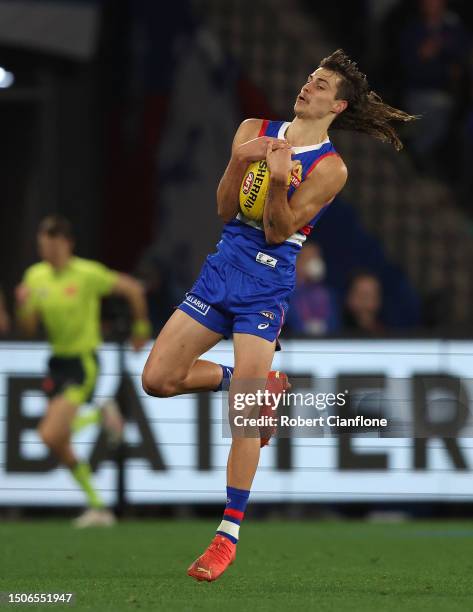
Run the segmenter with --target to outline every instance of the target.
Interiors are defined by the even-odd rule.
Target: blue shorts
[[[233,333],[244,333],[259,336],[273,343],[278,337],[283,325],[288,306],[288,300],[293,288],[277,287],[260,278],[247,274],[230,264],[219,253],[208,256],[197,280],[178,308],[209,329],[221,334],[228,339]]]

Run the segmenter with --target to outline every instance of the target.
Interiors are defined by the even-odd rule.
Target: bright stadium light
[[[12,86],[15,80],[13,73],[10,72],[4,69],[4,68],[0,66],[0,88],[6,89]]]

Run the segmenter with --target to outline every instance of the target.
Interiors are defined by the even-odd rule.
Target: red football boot
[[[265,390],[266,390],[273,394],[281,394],[286,392],[291,386],[289,383],[287,375],[279,371],[270,371],[268,376]],[[277,432],[277,423],[276,425],[265,427],[260,427],[260,446],[263,447],[268,445],[270,438]],[[272,410],[273,403],[269,403],[261,408],[259,416],[267,416],[277,419],[277,410]]]
[[[213,539],[211,543],[204,553],[194,561],[187,571],[187,574],[199,581],[214,581],[232,564],[236,556],[236,545],[227,538],[218,534]]]

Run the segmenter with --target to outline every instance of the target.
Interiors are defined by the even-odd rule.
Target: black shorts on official
[[[96,353],[88,353],[80,356],[66,357],[53,356],[49,359],[48,368],[48,374],[43,383],[43,390],[50,399],[59,395],[63,395],[73,404],[79,406],[90,401],[94,391],[98,373],[98,359]]]

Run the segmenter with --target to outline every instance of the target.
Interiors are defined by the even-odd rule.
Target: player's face
[[[39,255],[41,259],[50,263],[55,263],[66,254],[70,253],[70,244],[69,240],[62,236],[51,236],[44,232],[40,232],[37,237],[38,249]]]
[[[302,88],[296,100],[294,107],[294,111],[297,117],[307,119],[321,119],[330,115],[334,117],[345,109],[347,105],[346,101],[337,99],[337,88],[340,78],[335,72],[323,68],[319,68],[309,75],[307,81]]]

